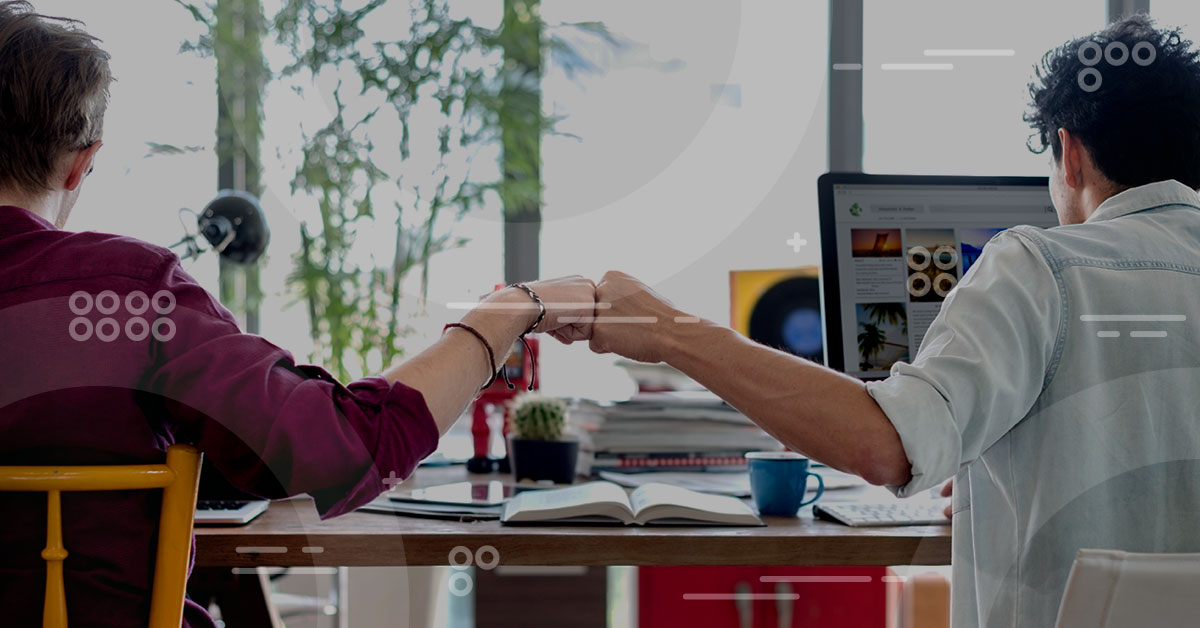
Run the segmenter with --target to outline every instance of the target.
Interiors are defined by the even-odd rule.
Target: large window
[[[211,60],[178,54],[181,42],[198,36],[203,28],[175,3],[143,1],[135,3],[138,23],[155,25],[130,31],[130,12],[112,10],[110,3],[69,0],[40,0],[35,7],[43,14],[69,17],[84,21],[87,31],[103,40],[102,47],[111,54],[111,68],[117,80],[112,86],[102,147],[96,158],[94,174],[88,178],[69,224],[70,230],[90,230],[129,235],[166,247],[184,235],[177,215],[181,206],[199,210],[214,194],[217,181],[217,163],[212,148],[216,125],[215,67]],[[215,261],[211,268],[202,265],[190,268],[210,287],[215,286]],[[161,149],[165,145],[176,147],[179,151]]]
[[[874,173],[1011,175],[1044,175],[1048,157],[1028,153],[1025,142],[1031,132],[1021,117],[1028,103],[1028,86],[1035,65],[1046,52],[1070,39],[1103,28],[1107,10],[1103,0],[908,0],[864,0],[864,64],[865,171]]]
[[[1200,3],[1195,0],[1152,0],[1150,6],[1150,14],[1157,19],[1159,27],[1182,27],[1185,35],[1194,41],[1200,39]]]
[[[729,323],[729,270],[790,267],[818,263],[815,182],[826,163],[825,93],[828,29],[825,2],[769,3],[705,3],[703,10],[686,0],[647,3],[625,0],[593,3],[547,2],[541,6],[548,22],[600,21],[629,43],[623,50],[600,51],[598,74],[569,76],[552,62],[543,83],[545,108],[565,117],[558,130],[571,135],[547,138],[543,146],[545,194],[542,275],[577,273],[597,278],[611,268],[635,274],[691,313]],[[580,348],[563,348],[545,342],[545,383],[556,394],[602,395],[621,384],[621,375]],[[797,252],[786,243],[798,231],[808,243]]]

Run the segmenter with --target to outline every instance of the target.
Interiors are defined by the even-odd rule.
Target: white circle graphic
[[[154,310],[157,314],[164,315],[170,314],[176,307],[176,298],[170,291],[164,290],[160,290],[154,294],[151,300],[151,304]],[[168,305],[160,307],[160,299],[167,299]]]
[[[96,337],[103,342],[107,343],[112,342],[120,336],[121,326],[115,319],[106,317],[97,322],[95,329]],[[110,329],[107,333],[105,330],[106,327]]]
[[[1097,65],[1104,56],[1102,48],[1096,41],[1089,41],[1080,46],[1077,53],[1080,62],[1089,67]],[[1086,51],[1092,51],[1092,54],[1085,54]]]
[[[101,292],[96,296],[95,305],[98,312],[105,315],[110,315],[116,312],[122,302],[119,297],[114,291],[106,290]],[[108,305],[104,304],[107,300],[110,304]]]
[[[1097,91],[1101,87],[1103,80],[1101,73],[1094,68],[1089,67],[1084,69],[1079,73],[1077,81],[1080,88],[1084,91],[1089,93]],[[1088,84],[1084,79],[1088,76],[1094,76],[1094,84]]]
[[[177,331],[176,326],[172,320],[168,318],[157,318],[151,328],[152,333],[155,339],[160,342],[165,342],[169,341],[175,337]],[[160,332],[160,326],[165,324],[169,328],[169,332]]]
[[[473,554],[470,549],[464,546],[455,546],[450,552],[448,556],[448,560],[451,566],[460,567],[470,566],[472,564]],[[465,556],[465,562],[459,562],[455,560],[455,557],[460,554]]]
[[[931,288],[930,282],[927,276],[922,273],[913,273],[908,278],[907,283],[909,293],[915,297],[922,297],[928,294]]]
[[[948,273],[941,273],[933,279],[932,286],[937,295],[945,298],[956,285],[958,280],[955,276]]]
[[[477,549],[475,553],[475,560],[478,567],[484,570],[490,570],[499,565],[500,557],[498,550],[494,546],[488,545],[484,545]],[[492,555],[492,560],[485,561],[484,557],[486,553]]]
[[[91,294],[85,291],[77,291],[70,296],[68,302],[70,311],[77,316],[83,316],[88,314],[93,308],[94,300]],[[84,305],[77,305],[77,299],[84,299]]]
[[[1149,42],[1143,41],[1134,45],[1132,52],[1132,58],[1135,64],[1144,67],[1151,65],[1156,60],[1157,50],[1155,46]],[[1139,51],[1148,51],[1148,56],[1144,58],[1139,53]]]
[[[934,251],[932,256],[934,265],[939,269],[944,270],[949,270],[957,267],[958,259],[957,249],[953,246],[947,245],[941,245]]]
[[[94,331],[93,323],[87,318],[81,316],[72,320],[68,327],[69,333],[72,339],[82,342],[90,339]],[[86,330],[82,332],[76,332],[77,325],[83,325]]]
[[[127,311],[134,316],[139,316],[145,313],[150,308],[150,300],[146,293],[139,290],[135,290],[126,295],[125,304]],[[134,305],[135,300],[140,300],[139,305]]]
[[[145,340],[151,333],[150,325],[143,317],[132,317],[125,323],[125,332],[130,341],[139,342]],[[140,327],[140,331],[134,332],[134,326]]]
[[[907,263],[910,268],[918,271],[923,270],[929,266],[932,260],[932,255],[926,247],[920,246],[910,247],[907,254]]]
[[[1130,52],[1129,48],[1123,42],[1115,41],[1108,44],[1105,50],[1105,58],[1108,63],[1116,67],[1124,65],[1129,58]],[[1119,56],[1113,53],[1119,51]]]
[[[448,588],[450,593],[458,597],[464,597],[470,594],[473,589],[473,580],[468,573],[461,571],[456,571],[451,574],[448,581]]]

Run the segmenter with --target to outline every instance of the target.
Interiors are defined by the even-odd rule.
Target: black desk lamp
[[[187,209],[181,210],[181,222],[184,211],[196,214],[197,227],[195,232],[191,232],[185,223],[186,236],[170,248],[185,247],[180,257],[185,260],[199,257],[206,250],[201,247],[200,238],[208,242],[209,246],[223,258],[238,264],[251,264],[265,251],[270,239],[270,234],[265,215],[257,198],[243,191],[231,190],[221,190],[215,198],[198,214]]]

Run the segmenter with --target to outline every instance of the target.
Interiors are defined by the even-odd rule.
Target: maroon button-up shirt
[[[231,315],[182,270],[174,253],[134,239],[98,233],[62,231],[25,209],[0,206],[0,465],[159,463],[171,443],[194,443],[235,486],[268,499],[310,493],[323,519],[347,512],[367,503],[385,489],[382,477],[407,474],[436,447],[438,431],[420,392],[373,376],[343,387],[319,367],[297,366],[290,354],[257,336],[241,333]],[[146,625],[161,491],[65,493],[63,497],[66,597],[72,625],[119,627]],[[45,494],[0,493],[0,625],[40,626],[44,592]],[[183,625],[195,628],[213,626],[207,614],[189,600]]]

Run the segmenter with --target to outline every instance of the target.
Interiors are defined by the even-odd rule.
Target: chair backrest
[[[168,448],[165,464],[151,465],[67,466],[20,466],[0,467],[0,491],[47,492],[47,544],[41,555],[47,564],[46,587],[43,621],[44,628],[66,628],[67,621],[63,563],[68,554],[62,538],[61,492],[163,489],[163,494],[149,622],[149,628],[177,628],[181,625],[201,458],[200,452],[192,446],[176,444]]]
[[[1057,628],[1144,628],[1148,626],[1176,626],[1195,625],[1200,610],[1200,554],[1143,554],[1109,550],[1085,550],[1079,551],[1068,580],[1056,623]]]

